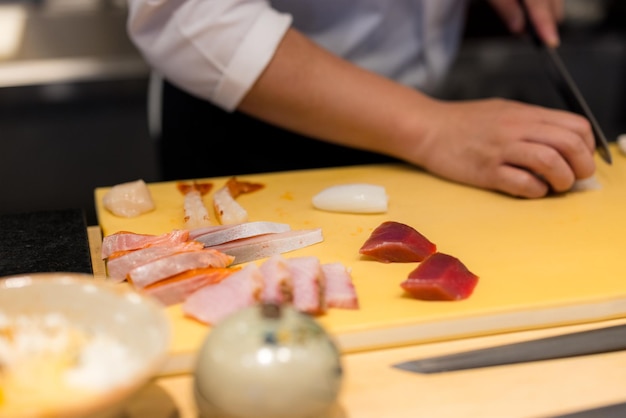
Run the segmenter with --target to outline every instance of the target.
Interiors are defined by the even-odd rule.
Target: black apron
[[[328,167],[380,163],[398,161],[387,156],[340,146],[296,134],[263,122],[239,112],[230,113],[206,101],[187,93],[164,80],[161,105],[162,113],[160,135],[157,139],[163,180],[189,179]]]

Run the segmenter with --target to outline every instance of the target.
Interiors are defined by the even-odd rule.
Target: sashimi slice
[[[300,311],[314,315],[325,313],[327,309],[325,298],[325,290],[324,276],[319,259],[312,256],[304,256],[287,259],[287,264],[291,272],[291,279],[293,287],[293,306]]]
[[[263,284],[263,277],[258,267],[253,264],[249,264],[218,283],[205,286],[188,296],[182,306],[184,314],[205,324],[214,325],[227,316],[239,310],[259,302]]]
[[[216,250],[210,249],[205,249],[197,251],[190,251],[178,253],[163,257],[137,267],[133,269],[128,273],[127,278],[136,288],[142,288],[159,281],[191,269],[208,267],[212,267],[216,268],[229,266],[233,262],[233,257]]]
[[[194,241],[196,237],[225,229],[231,228],[233,225],[210,225],[196,228],[189,230],[189,239]]]
[[[236,177],[231,177],[224,186],[215,192],[213,198],[213,204],[215,213],[221,224],[234,224],[247,222],[248,218],[248,213],[235,199],[241,194],[253,192],[262,188],[262,184],[243,181],[239,181]]]
[[[148,187],[144,180],[140,179],[138,180],[114,185],[103,197],[103,206],[112,213],[117,216],[131,218],[155,210],[155,205]]]
[[[248,222],[248,213],[231,195],[227,187],[223,187],[216,191],[213,196],[213,204],[215,213],[218,220],[221,224],[234,224]]]
[[[281,233],[267,234],[234,241],[210,247],[235,257],[233,264],[238,264],[260,259],[306,247],[323,241],[321,228],[316,229],[298,230],[292,230]]]
[[[353,283],[351,275],[349,271],[342,263],[336,262],[321,265],[325,278],[325,298],[328,308],[354,309],[359,309],[358,299],[355,287]]]
[[[478,281],[478,276],[468,270],[466,266],[458,259],[454,257],[443,253],[437,252],[427,258],[422,262],[410,273],[408,277],[400,286],[413,297],[422,300],[441,300],[445,301],[460,300],[468,298],[472,293]]]
[[[200,268],[186,271],[182,273],[160,281],[146,287],[143,291],[158,300],[165,306],[169,306],[184,302],[187,297],[199,289],[205,286],[217,283],[221,281],[239,269],[232,268]]]
[[[121,231],[107,236],[103,238],[101,253],[102,259],[105,259],[117,252],[134,250],[150,246],[161,245],[171,245],[187,241],[190,233],[186,230],[173,230],[169,232],[161,235],[140,234],[126,231]]]
[[[129,251],[119,256],[113,258],[109,258],[106,263],[109,280],[120,282],[125,280],[130,270],[134,268],[162,257],[176,253],[187,251],[193,251],[202,250],[204,247],[202,243],[194,241],[188,241],[183,243],[167,246],[155,246],[143,248],[137,250]]]
[[[372,233],[359,250],[359,253],[385,263],[398,262],[419,262],[436,252],[436,245],[412,227],[402,223],[391,221],[387,221],[378,226]]]
[[[272,222],[257,221],[231,225],[224,225],[220,228],[210,230],[203,234],[198,232],[192,233],[196,241],[202,242],[205,246],[209,247],[240,239],[247,238],[264,234],[286,232],[291,229],[288,224]]]
[[[193,190],[184,195],[184,222],[186,229],[193,229],[209,225],[211,224],[210,217],[207,209],[203,202],[202,196],[200,192],[195,190]]]
[[[259,267],[264,279],[264,285],[262,295],[262,301],[270,303],[291,303],[292,299],[293,291],[292,275],[286,260],[282,255],[277,254],[264,261]]]
[[[211,225],[210,217],[207,209],[203,201],[203,196],[209,192],[213,186],[211,183],[199,183],[194,181],[190,184],[182,183],[177,183],[177,187],[184,196],[184,200],[183,204],[184,210],[184,224],[188,230]]]

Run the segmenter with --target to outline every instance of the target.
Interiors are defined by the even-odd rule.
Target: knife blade
[[[626,403],[618,403],[609,405],[575,412],[562,415],[555,416],[551,418],[622,418],[626,416]]]
[[[554,85],[566,104],[572,112],[585,116],[591,124],[595,140],[596,149],[603,160],[608,164],[612,164],[612,158],[608,142],[601,127],[583,96],[556,49],[545,44],[541,39],[535,29],[529,16],[529,12],[524,0],[519,1],[524,13],[528,33],[533,43],[545,56],[549,74]]]
[[[514,364],[582,356],[626,350],[626,324],[577,332],[503,345],[446,355],[413,360],[395,364],[392,366],[402,370],[423,374],[430,374]]]

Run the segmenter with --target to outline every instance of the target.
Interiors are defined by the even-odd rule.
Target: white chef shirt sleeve
[[[128,28],[129,35],[150,66],[172,83],[193,95],[205,99],[226,110],[233,111],[269,63],[292,20],[291,15],[275,11],[265,0],[128,0],[129,7]]]

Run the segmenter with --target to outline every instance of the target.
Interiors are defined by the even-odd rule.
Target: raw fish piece
[[[205,286],[188,296],[182,306],[184,314],[206,324],[213,325],[225,317],[243,308],[259,302],[263,284],[263,277],[258,267],[252,263],[245,267],[233,273],[218,283]]]
[[[159,281],[192,269],[209,267],[220,268],[229,266],[232,262],[234,258],[216,250],[206,248],[202,250],[181,252],[163,257],[137,267],[129,271],[127,278],[136,288],[142,288]]]
[[[194,231],[190,231],[190,236],[197,241],[202,242],[205,246],[209,247],[244,238],[248,238],[254,236],[272,233],[286,232],[291,229],[289,224],[281,223],[257,221],[259,222],[250,222],[228,225],[223,225],[213,228],[202,234],[203,228]]]
[[[203,202],[202,195],[197,190],[193,190],[185,194],[184,201],[184,221],[186,229],[195,229],[203,226],[207,226],[211,224],[210,218],[206,207]]]
[[[221,224],[234,224],[247,222],[248,218],[248,213],[235,199],[241,194],[254,192],[264,187],[262,184],[242,181],[238,181],[236,177],[231,177],[224,186],[215,192],[213,198],[213,204],[215,213]]]
[[[575,181],[575,182],[570,191],[581,191],[598,190],[602,189],[602,186],[595,175],[588,178]]]
[[[321,268],[321,264],[318,258],[311,256],[303,256],[287,259],[287,264],[291,273],[293,289],[293,306],[300,311],[315,315],[325,313],[327,309],[326,303],[324,295],[325,291],[324,275]]]
[[[166,279],[155,283],[144,288],[144,292],[159,300],[163,305],[168,306],[181,303],[191,294],[202,287],[217,283],[229,276],[231,274],[238,270],[237,268],[214,268],[210,267],[208,268],[192,269]]]
[[[248,221],[248,213],[231,195],[227,187],[223,187],[215,192],[213,198],[214,211],[218,219],[221,224],[234,224],[243,223]]]
[[[291,303],[293,295],[293,286],[291,272],[288,266],[287,260],[280,254],[276,254],[265,261],[259,267],[264,279],[264,284],[262,296],[262,301],[270,303]]]
[[[617,139],[616,141],[619,149],[622,154],[625,155],[626,155],[626,134],[620,134]]]
[[[194,240],[198,237],[202,235],[209,234],[223,230],[229,229],[233,225],[223,225],[210,225],[197,228],[189,230],[189,239]]]
[[[478,276],[469,271],[465,265],[455,257],[442,253],[437,252],[427,258],[419,264],[417,268],[410,273],[408,277],[400,286],[413,297],[422,300],[436,300],[445,301],[460,300],[468,298],[472,293],[478,281]]]
[[[119,184],[112,187],[103,197],[103,206],[112,213],[117,216],[131,218],[152,211],[155,207],[150,191],[144,181],[140,179],[136,181]]]
[[[315,208],[322,210],[334,212],[357,213],[383,213],[387,211],[388,207],[388,197],[384,187],[370,184],[357,183],[355,184],[349,184],[333,186],[323,190],[313,197],[312,202]]]
[[[134,268],[165,256],[186,251],[193,251],[202,250],[204,247],[202,243],[194,241],[189,241],[178,244],[164,246],[152,246],[122,253],[118,252],[115,257],[111,257],[107,260],[106,264],[108,276],[110,280],[118,282],[124,281],[129,271]]]
[[[322,264],[321,267],[325,277],[325,298],[328,308],[355,309],[359,309],[358,299],[355,287],[352,281],[351,275],[349,271],[342,263],[336,262],[332,263]]]
[[[118,252],[135,250],[151,246],[164,245],[175,245],[189,240],[189,231],[185,230],[171,230],[173,231],[160,235],[141,234],[125,231],[120,231],[103,238],[101,253],[102,260],[108,258]]]
[[[211,225],[210,218],[208,211],[203,201],[203,196],[208,193],[213,187],[211,183],[199,183],[194,181],[192,184],[181,183],[177,183],[177,188],[184,196],[184,220],[186,228],[190,230]]]
[[[408,225],[392,221],[387,221],[377,227],[359,250],[360,254],[368,256],[385,263],[398,262],[420,262],[430,255],[436,252],[436,245],[416,230]]]
[[[238,264],[263,258],[270,257],[276,254],[280,254],[298,249],[324,241],[321,228],[316,229],[298,230],[290,230],[285,232],[260,235],[242,239],[210,247],[235,257],[233,264]]]

